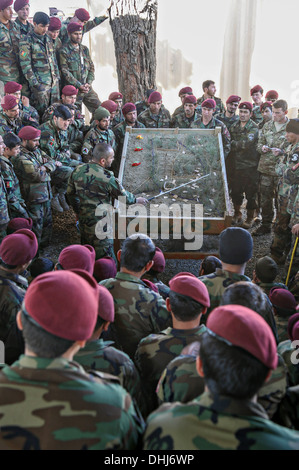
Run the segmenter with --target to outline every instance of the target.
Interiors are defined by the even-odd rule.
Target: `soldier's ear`
[[[18,311],[16,318],[16,322],[17,322],[18,329],[22,331],[23,329],[23,327],[21,319],[21,311]]]
[[[122,250],[118,250],[117,255],[117,259],[120,263],[121,254]]]
[[[196,368],[198,373],[200,377],[204,378],[203,365],[202,361],[200,357],[201,356],[197,356],[196,361]]]
[[[166,307],[169,312],[171,312],[171,309],[170,300],[168,296],[166,299]]]

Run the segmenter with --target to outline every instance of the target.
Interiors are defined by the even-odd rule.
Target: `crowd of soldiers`
[[[297,243],[299,232],[299,119],[287,119],[288,105],[274,89],[266,93],[259,84],[251,89],[253,104],[231,94],[223,105],[212,79],[203,82],[203,96],[197,99],[189,86],[178,92],[182,103],[172,114],[164,107],[161,93],[151,88],[138,103],[124,103],[121,92],[112,92],[102,104],[92,85],[96,73],[88,48],[82,45],[82,35],[104,22],[107,16],[91,17],[82,7],[62,23],[58,17],[36,12],[29,23],[29,0],[0,0],[0,82],[3,86],[0,117],[0,338],[5,347],[5,364],[0,373],[0,449],[128,449],[167,450],[228,449],[299,449],[299,359],[296,354],[299,332],[298,293],[277,281],[278,265],[290,262],[290,253],[296,256],[291,268],[295,285],[298,268]],[[221,129],[228,186],[234,209],[233,225],[219,235],[219,258],[209,256],[202,262],[198,276],[185,272],[177,274],[166,285],[158,278],[166,269],[164,254],[147,235],[139,234],[127,237],[118,253],[114,252],[112,227],[106,223],[104,240],[97,237],[97,227],[102,218],[96,210],[123,195],[128,204],[147,204],[147,200],[128,192],[117,179],[127,126],[135,128],[178,128]],[[43,250],[51,243],[52,213],[69,211],[71,206],[79,223],[81,244],[66,246],[55,261],[42,257]],[[252,279],[245,275],[246,265],[253,255],[253,236],[270,235],[273,224],[274,232],[270,255],[257,260]],[[81,112],[84,103],[92,117],[89,125]],[[241,212],[246,199],[246,219]],[[14,21],[12,5],[17,15]]]

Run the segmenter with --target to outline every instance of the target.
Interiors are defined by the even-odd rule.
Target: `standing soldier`
[[[263,103],[263,88],[259,85],[257,85],[251,89],[250,92],[252,99],[254,103],[253,112],[253,116],[252,120],[257,124],[261,123],[263,119],[260,108]]]
[[[26,205],[21,195],[19,181],[15,173],[12,163],[10,159],[17,156],[20,152],[20,145],[21,141],[19,137],[12,133],[8,133],[2,138],[0,135],[0,166],[3,179],[5,183],[9,213],[11,219],[16,218],[29,218]],[[5,147],[3,152],[1,154],[1,139],[4,143]]]
[[[54,161],[38,148],[40,139],[41,131],[30,126],[27,126],[20,130],[18,137],[22,140],[21,150],[19,154],[11,158],[16,173],[20,182],[21,191],[26,202],[29,216],[33,221],[33,230],[37,237],[40,248],[46,247],[50,243],[52,230],[51,197],[52,197],[51,186],[51,178],[50,174],[56,169],[56,165]]]
[[[195,95],[189,95],[187,94],[183,100],[183,111],[178,113],[174,114],[173,115],[171,123],[171,127],[178,128],[190,128],[193,122],[199,119],[200,115],[197,109],[197,103]]]
[[[262,235],[270,232],[274,213],[273,208],[273,199],[277,191],[278,179],[275,169],[278,160],[278,156],[282,154],[284,149],[289,145],[285,138],[286,128],[288,121],[287,115],[288,109],[287,101],[279,100],[273,104],[273,120],[266,123],[262,130],[258,143],[257,150],[261,155],[258,168],[262,214],[262,225],[252,233],[255,235]]]
[[[113,128],[119,124],[124,121],[124,116],[122,110],[123,99],[123,95],[119,92],[113,92],[109,95],[108,99],[111,100],[117,104],[117,108],[116,113],[113,119],[112,124],[112,128]]]
[[[211,80],[207,80],[203,82],[202,87],[204,93],[201,98],[197,99],[197,103],[202,106],[202,104],[204,101],[213,99],[216,102],[216,106],[214,110],[214,114],[224,113],[225,112],[225,108],[223,104],[221,99],[217,97],[215,97],[216,89],[215,82]]]
[[[39,125],[39,115],[37,111],[34,107],[30,105],[28,96],[22,96],[21,91],[23,87],[22,85],[12,81],[8,82],[4,85],[4,91],[5,95],[11,95],[15,96],[20,110],[20,116],[28,121],[32,121],[33,125]]]
[[[138,116],[138,120],[143,124],[144,124],[146,128],[170,128],[171,117],[169,111],[162,107],[162,96],[159,92],[155,91],[150,96],[148,100],[149,108]]]
[[[110,100],[104,100],[106,101],[102,102],[101,107],[102,107],[108,110],[110,114],[110,118],[109,129],[112,129],[112,124],[117,112],[118,108],[118,106],[114,101]]]
[[[15,23],[11,21],[13,14],[11,6],[13,4],[13,0],[0,0],[0,48],[1,52],[0,57],[0,96],[3,96],[3,87],[6,82],[13,81],[20,82],[20,75],[18,55],[18,50],[20,37],[18,29]]]
[[[271,90],[269,91],[268,91],[265,97],[266,101],[273,103],[278,100],[279,96],[278,92],[275,90]]]
[[[47,34],[50,38],[52,40],[54,49],[57,55],[59,49],[62,47],[62,43],[59,37],[59,35],[62,24],[59,18],[53,16],[49,18],[51,19],[50,20],[48,29]]]
[[[29,13],[30,9],[29,0],[15,0],[14,7],[15,12],[17,13],[17,17],[15,21],[15,24],[18,28],[21,39],[25,39],[24,38],[29,32],[33,32],[33,25],[28,21]]]
[[[34,31],[28,33],[25,39],[20,42],[19,58],[22,71],[29,84],[32,104],[38,111],[41,117],[49,105],[59,100],[59,82],[60,76],[54,49],[52,42],[46,33],[47,32],[50,19],[48,15],[42,12],[36,12],[33,18]]]
[[[95,125],[86,135],[83,143],[82,150],[82,154],[84,157],[84,161],[86,162],[90,160],[94,147],[99,143],[103,142],[111,146],[114,151],[116,146],[115,141],[115,136],[112,130],[109,129],[110,119],[110,112],[106,109],[100,106],[94,113]]]
[[[237,110],[240,102],[242,98],[236,95],[232,95],[227,99],[226,104],[226,111],[222,113],[216,114],[216,118],[224,123],[229,131],[230,131],[231,126],[239,120],[239,117],[236,113]]]
[[[263,119],[262,122],[260,122],[258,126],[260,130],[263,129],[264,125],[268,122],[272,120],[272,102],[268,101],[267,101],[261,105],[260,108]]]
[[[99,107],[101,103],[97,94],[92,87],[92,83],[95,78],[95,68],[90,56],[89,50],[86,46],[82,45],[82,31],[83,27],[78,23],[70,23],[67,28],[69,40],[59,51],[59,58],[62,75],[62,80],[64,85],[72,85],[80,90],[77,99],[78,107],[82,107],[83,102],[88,109],[92,114]]]
[[[259,136],[258,127],[251,119],[253,107],[250,102],[244,102],[239,105],[239,120],[230,128],[231,140],[231,153],[234,163],[234,176],[232,180],[232,198],[235,212],[233,220],[234,224],[242,224],[242,219],[241,208],[245,192],[247,202],[247,220],[243,223],[242,227],[247,229],[251,228],[255,210],[257,207],[258,176],[257,170],[259,159],[259,154],[256,148]]]
[[[69,24],[74,23],[78,23],[82,26],[83,34],[90,31],[97,26],[104,22],[109,16],[102,16],[96,17],[92,20],[90,20],[90,16],[88,11],[84,8],[80,8],[75,11],[74,16],[66,19],[62,24],[60,35],[60,39],[64,47],[69,41],[69,37],[67,28]]]
[[[157,91],[154,89],[147,89],[146,91],[146,95],[144,100],[135,103],[137,112],[137,115],[141,114],[143,111],[147,110],[149,106],[148,99],[152,92]]]

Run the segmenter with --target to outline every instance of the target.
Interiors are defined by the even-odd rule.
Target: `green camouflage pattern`
[[[132,275],[122,272],[118,272],[115,278],[102,281],[100,284],[106,287],[111,293],[114,299],[115,311],[115,320],[110,326],[109,339],[115,341],[116,347],[122,350],[133,360],[138,345],[140,340],[153,333],[158,333],[164,329],[171,325],[171,317],[169,312],[167,311],[164,299],[158,294],[145,286],[142,280]]]
[[[149,108],[140,114],[139,114],[138,118],[139,122],[143,124],[146,128],[170,128],[171,118],[169,111],[165,108],[161,108],[159,112],[159,113],[155,115],[151,113],[150,109]]]
[[[255,282],[264,292],[267,296],[269,295],[270,291],[273,287],[283,288],[284,289],[286,288],[285,284],[276,282],[269,283],[259,282]]]
[[[6,188],[4,181],[1,174],[1,168],[0,171],[0,243],[2,239],[6,234],[6,227],[10,219],[9,214],[7,199],[7,195]]]
[[[259,134],[257,125],[250,119],[243,128],[239,120],[232,125],[230,129],[231,141],[231,152],[234,157],[235,166],[236,170],[246,170],[249,168],[257,168],[260,156],[256,150]]]
[[[20,38],[23,39],[27,36],[28,33],[33,33],[34,31],[34,29],[33,24],[28,21],[27,20],[25,25],[20,21],[18,17],[17,17],[14,22],[14,24],[17,28],[19,35]]]
[[[160,280],[159,281],[158,276],[148,272],[143,275],[142,280],[145,279],[146,279],[154,283],[158,289],[160,295],[165,299],[168,297],[169,297],[170,288]]]
[[[139,101],[135,103],[136,108],[137,112],[137,116],[143,112],[143,111],[147,110],[149,106],[148,105],[146,101],[145,100],[143,101]]]
[[[87,21],[83,27],[83,35],[102,23],[103,22],[109,17],[106,16],[98,16],[100,17],[96,17],[92,20]],[[67,27],[69,23],[72,18],[68,17],[65,21],[62,22],[62,26],[60,30],[59,37],[63,45],[65,45],[69,43],[69,38],[67,30]]]
[[[215,129],[216,127],[220,127],[221,131],[223,146],[224,155],[225,159],[226,159],[231,149],[231,139],[230,134],[224,123],[213,117],[209,123],[205,126],[202,121],[202,120],[201,116],[200,118],[192,123],[191,128],[210,129]]]
[[[67,131],[59,130],[55,125],[53,119],[49,120],[41,125],[39,129],[41,130],[40,145],[41,149],[53,160],[58,161],[65,165],[69,166],[71,162],[68,137]]]
[[[276,157],[271,151],[266,153],[262,153],[262,147],[267,146],[271,148],[279,148],[283,150],[287,148],[289,145],[285,138],[286,128],[288,120],[279,132],[277,132],[274,121],[268,121],[263,128],[260,134],[257,147],[258,151],[261,155],[258,168],[258,171],[263,174],[274,177],[277,176],[275,169],[276,165],[279,161],[279,157]]]
[[[28,356],[21,356],[19,360],[10,367],[5,367],[0,374],[0,431],[0,449],[15,450],[27,449],[36,450],[130,450],[136,448],[143,429],[143,424],[136,412],[130,396],[116,381],[113,377],[102,374],[95,376],[88,374],[77,364],[62,358],[46,359]]]
[[[109,144],[115,151],[116,147],[115,135],[112,130],[109,129],[105,131],[103,131],[97,126],[90,129],[86,135],[83,142],[82,149],[82,155],[92,157],[92,152],[95,146],[99,143],[104,143]]]
[[[48,107],[42,117],[41,121],[44,123],[50,120],[53,116],[53,114],[55,110],[58,106],[63,105],[63,104],[62,100],[60,100]],[[78,125],[80,129],[85,125],[84,117],[81,113],[79,109],[75,109],[75,120]]]
[[[118,111],[117,111],[112,121],[111,126],[112,130],[114,131],[116,126],[119,124],[124,122],[125,120],[124,116],[123,115],[122,110]]]
[[[165,404],[149,416],[144,439],[144,450],[151,450],[240,450],[299,450],[299,433],[282,427],[271,422],[261,405],[252,401],[238,400],[223,396],[212,396],[207,392],[196,399],[186,404]]]
[[[37,111],[33,106],[29,105],[28,107],[23,105],[22,100],[20,100],[19,103],[20,112],[20,116],[23,116],[26,121],[27,125],[30,125],[29,121],[34,121],[34,123],[38,128],[39,124],[39,115]]]
[[[0,135],[4,136],[6,134],[10,132],[11,132],[17,135],[23,126],[29,125],[31,124],[22,113],[21,113],[19,117],[15,119],[9,118],[7,114],[3,111],[1,112],[0,113]]]
[[[258,125],[262,123],[263,121],[263,117],[261,111],[260,106],[254,106],[253,109],[252,113],[252,117],[251,119]]]
[[[220,113],[215,116],[216,118],[224,123],[229,131],[230,133],[230,127],[231,129],[232,125],[239,121],[239,117],[238,115],[234,115],[231,117],[227,117],[225,111],[224,113]]]
[[[216,102],[216,106],[215,110],[214,115],[218,114],[226,112],[225,111],[225,107],[221,99],[217,97],[213,97],[214,101]],[[204,95],[201,96],[203,97],[198,98],[197,102],[199,106],[201,113],[201,105],[206,99]]]
[[[27,208],[24,200],[21,195],[19,181],[16,175],[14,170],[13,165],[8,159],[3,156],[0,156],[0,166],[2,177],[4,181],[6,189],[7,199],[9,214],[11,219],[18,217],[24,218],[28,218]]]
[[[279,413],[276,417],[276,419],[281,425],[294,430],[299,430],[299,386],[289,387],[279,409]]]
[[[282,357],[286,365],[287,369],[288,379],[290,386],[294,386],[299,385],[299,364],[292,363],[292,354],[298,363],[298,349],[296,352],[296,348],[292,346],[292,341],[288,339],[279,343],[278,348],[278,352]]]
[[[260,206],[262,210],[262,222],[264,226],[271,226],[274,214],[273,205],[273,199],[276,198],[278,182],[279,178],[276,176],[272,176],[269,174],[263,173],[259,173],[259,192]]]
[[[4,83],[4,84],[10,81],[14,81],[20,84],[20,73],[18,56],[18,52],[20,37],[17,27],[14,22],[10,21],[9,21],[7,26],[0,22],[0,45],[1,49],[0,62],[0,81]]]
[[[176,114],[175,116],[173,115],[171,120],[170,127],[175,128],[191,128],[192,123],[196,121],[200,118],[201,114],[200,113],[196,111],[191,119],[189,119],[185,116],[184,107],[182,112]]]
[[[288,321],[289,317],[284,318],[276,313],[275,316],[275,320],[277,327],[278,339],[278,343],[280,343],[289,339],[287,328],[288,326]]]

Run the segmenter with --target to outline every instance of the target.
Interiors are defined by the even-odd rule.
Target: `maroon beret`
[[[241,101],[241,97],[240,97],[236,95],[233,95],[229,96],[229,97],[226,102],[226,104],[234,103],[235,102],[239,102]]]
[[[184,104],[188,103],[193,104],[197,104],[197,100],[195,96],[193,95],[188,95],[184,98],[183,103]]]
[[[121,99],[123,99],[123,95],[119,92],[113,92],[109,95],[108,99],[113,101]]]
[[[250,111],[250,113],[253,109],[253,107],[252,103],[248,102],[243,102],[239,104],[239,109],[245,109]]]
[[[5,9],[13,4],[13,0],[0,0],[0,10],[4,10]]]
[[[130,112],[131,112],[135,110],[136,110],[136,108],[135,104],[131,103],[127,103],[122,107],[122,111],[124,116]]]
[[[216,104],[215,100],[211,99],[207,99],[201,103],[201,107],[203,108],[204,107],[210,109],[214,109],[216,108]]]
[[[78,94],[78,89],[71,85],[67,85],[62,88],[62,94],[64,94],[66,96],[73,96]]]
[[[4,91],[6,94],[15,93],[18,91],[20,91],[22,89],[22,85],[16,82],[12,81],[8,82],[4,85]]]
[[[83,21],[88,21],[90,18],[89,12],[85,9],[84,8],[80,8],[75,11],[75,15],[80,21],[85,22]]]
[[[299,313],[296,313],[289,318],[288,323],[288,335],[291,341],[298,340],[299,340]]]
[[[24,140],[33,140],[41,136],[41,130],[35,128],[31,126],[25,126],[20,130],[18,134],[19,138],[23,139]]]
[[[32,230],[33,222],[31,218],[12,218],[8,224],[7,229],[8,232],[13,233],[17,231],[17,230],[24,229]]]
[[[15,96],[11,95],[5,95],[1,103],[3,110],[10,110],[17,106],[18,104],[18,103]]]
[[[115,262],[111,257],[107,256],[99,259],[94,263],[94,270],[93,275],[98,282],[111,278],[115,278],[117,271]]]
[[[99,290],[99,303],[98,316],[104,320],[105,321],[113,322],[115,313],[114,300],[112,295],[108,289],[103,286],[98,286]]]
[[[241,348],[250,353],[266,366],[270,369],[275,369],[278,363],[277,348],[276,342],[272,331],[270,327],[260,315],[247,307],[236,305],[228,305],[218,307],[211,312],[207,320],[207,328],[219,337],[224,339],[233,345]]]
[[[160,273],[164,272],[165,268],[165,258],[163,253],[160,248],[156,247],[156,251],[153,259],[154,263],[152,267],[152,271],[153,270],[156,272]]]
[[[68,33],[72,33],[77,31],[81,31],[83,30],[83,26],[81,24],[74,22],[70,23],[69,23],[67,27],[67,31]]]
[[[4,263],[8,265],[15,266],[19,266],[27,263],[32,260],[35,256],[37,252],[38,248],[38,244],[37,239],[35,235],[31,230],[27,229],[21,229],[12,234],[6,236],[2,241],[0,247],[0,256]]]
[[[274,90],[269,90],[271,91],[268,91],[265,97],[266,100],[273,100],[271,99],[277,100],[279,96],[278,92]]]
[[[177,277],[184,276],[189,276],[193,278],[198,278],[195,275],[189,272],[181,272],[177,274],[171,279],[173,280],[177,278]]]
[[[94,278],[85,271],[78,270],[68,271],[62,271],[47,272],[37,277],[30,285],[25,295],[24,302],[24,308],[28,315],[34,319],[44,330],[56,336],[72,341],[81,341],[89,339],[92,335],[95,326],[98,313],[99,295],[99,287]]]
[[[117,110],[118,106],[113,100],[107,100],[103,102],[102,101],[101,107],[103,107],[109,111],[111,113],[115,112]]]
[[[184,275],[179,274],[169,281],[169,286],[172,291],[182,295],[187,296],[193,299],[201,304],[206,307],[210,307],[210,301],[209,294],[207,288],[203,282],[194,276]]]
[[[256,93],[261,92],[262,95],[263,93],[263,88],[259,85],[257,85],[253,87],[250,91],[251,96]]]
[[[266,108],[270,108],[272,110],[273,103],[268,101],[264,102],[260,107],[261,112],[262,111]]]
[[[95,251],[93,247],[89,245],[78,245],[74,244],[66,247],[61,252],[59,256],[58,261],[63,269],[66,270],[78,269],[86,271],[92,275],[95,261]]]
[[[29,4],[29,0],[16,0],[14,4],[14,8],[15,12],[17,12],[23,8],[25,6]]]
[[[62,24],[59,18],[54,16],[51,16],[48,28],[49,31],[57,31],[61,29]]]
[[[186,87],[182,88],[179,92],[179,96],[184,94],[188,94],[192,95],[193,93],[193,91],[191,87]]]
[[[157,293],[159,293],[158,287],[152,282],[150,280],[146,279],[142,279],[142,282],[150,289]]]
[[[276,307],[282,309],[293,311],[293,313],[295,313],[297,305],[296,299],[295,298],[293,294],[289,291],[285,289],[276,287],[274,287],[270,290],[269,295],[269,299],[274,307]]]
[[[162,99],[162,95],[159,92],[155,91],[153,92],[152,92],[148,99],[148,103],[153,103],[159,101],[163,100]]]

